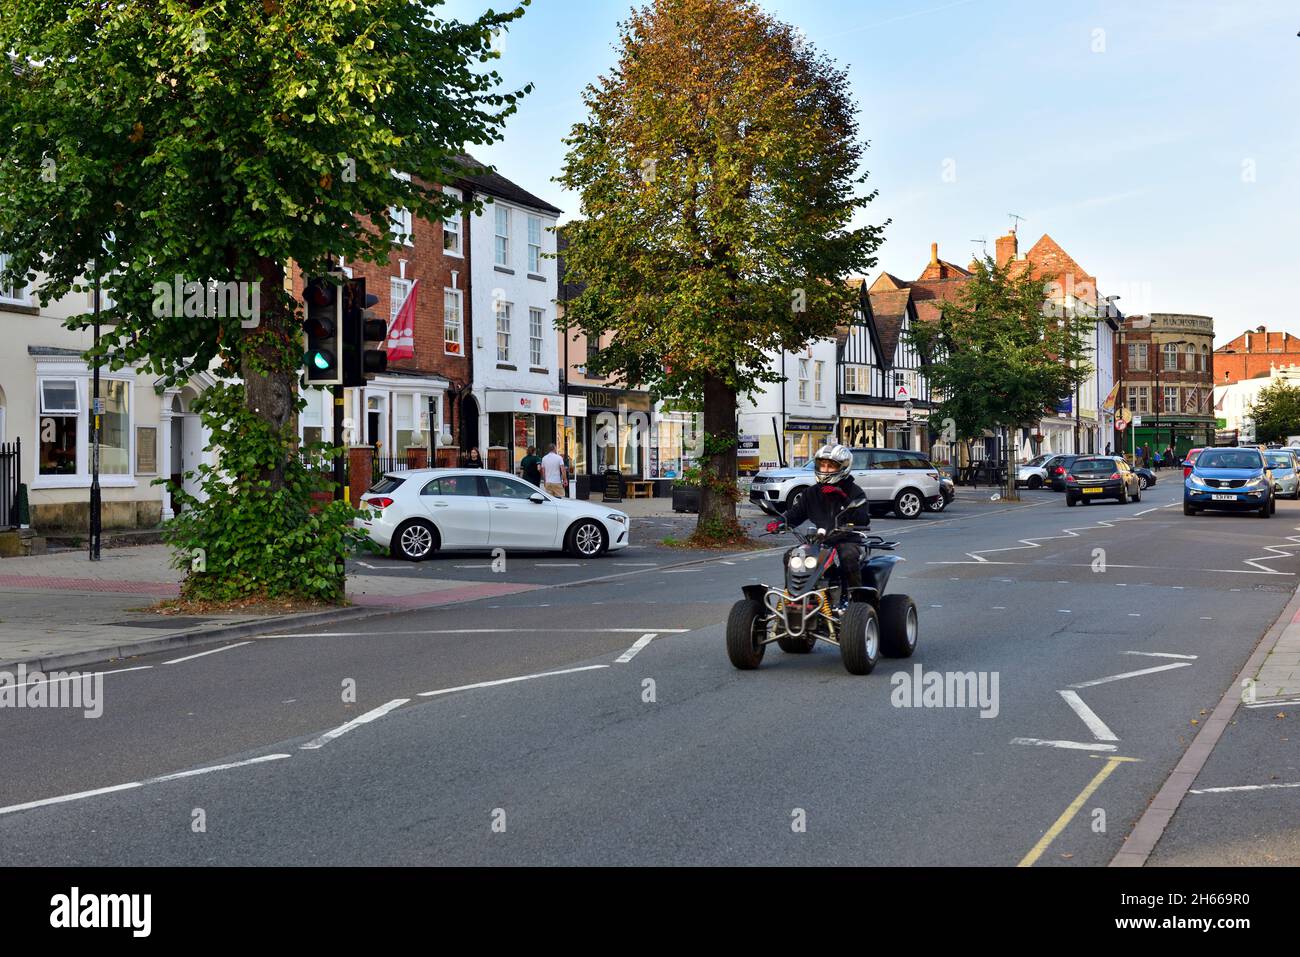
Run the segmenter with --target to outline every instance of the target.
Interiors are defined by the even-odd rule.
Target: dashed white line
[[[419,696],[425,697],[442,695],[460,691],[491,687],[541,678],[608,668],[606,664],[600,664],[533,674],[483,682],[420,693]]]
[[[281,753],[262,756],[248,760],[201,768],[165,775],[149,779],[142,783],[146,784],[159,783],[181,779],[273,761],[290,758],[290,754]]]
[[[616,659],[616,663],[625,663],[629,662],[656,637],[656,633],[648,633],[642,635],[627,651]]]
[[[385,715],[396,708],[408,702],[408,697],[394,700],[363,714],[307,743],[300,746],[301,749],[317,749],[358,727],[371,722]]]
[[[1126,651],[1125,654],[1132,655],[1146,656],[1164,658],[1181,659],[1191,661],[1197,660],[1199,656],[1173,653],[1162,653],[1139,651]]]
[[[164,666],[193,660],[205,656],[222,652],[246,645],[251,644],[251,641],[243,641],[222,647],[184,657],[163,662]]]

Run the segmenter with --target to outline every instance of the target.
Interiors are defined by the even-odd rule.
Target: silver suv
[[[891,509],[898,518],[914,519],[928,506],[937,505],[941,499],[939,470],[919,452],[901,449],[856,448],[851,450],[853,455],[852,474],[855,482],[866,491],[873,511]],[[751,481],[750,501],[763,499],[785,509],[815,483],[812,461],[801,467],[760,471]]]

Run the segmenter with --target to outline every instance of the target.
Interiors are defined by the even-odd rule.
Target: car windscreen
[[[1202,452],[1195,462],[1198,469],[1244,469],[1259,470],[1264,467],[1261,453],[1256,450],[1242,449],[1213,449]]]
[[[1294,459],[1290,453],[1267,453],[1266,457],[1269,467],[1275,470],[1281,470],[1285,471],[1294,469]]]
[[[401,486],[406,481],[402,478],[389,475],[385,475],[368,489],[368,493],[383,494],[391,493]]]
[[[1037,467],[1042,465],[1048,461],[1049,456],[1045,455],[1038,455],[1023,464],[1030,467]]]

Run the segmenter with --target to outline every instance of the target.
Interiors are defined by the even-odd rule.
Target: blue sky
[[[938,241],[942,258],[965,265],[986,239],[989,251],[1019,213],[1022,252],[1046,231],[1098,279],[1102,294],[1119,293],[1124,312],[1183,312],[1212,315],[1220,343],[1257,324],[1300,332],[1291,284],[1300,278],[1300,7],[1292,0],[1054,0],[764,0],[763,7],[803,30],[807,39],[849,70],[863,136],[872,142],[865,163],[880,197],[868,208],[868,222],[890,221],[877,268],[915,279]],[[498,68],[509,86],[537,85],[508,126],[504,142],[475,152],[516,182],[577,216],[579,200],[551,180],[561,170],[566,132],[582,116],[581,89],[613,64],[618,23],[632,6],[623,0],[536,0],[506,38]],[[445,11],[466,18],[484,10],[483,0],[451,0]]]

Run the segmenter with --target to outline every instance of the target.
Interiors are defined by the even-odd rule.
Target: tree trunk
[[[294,316],[284,289],[285,275],[282,265],[270,258],[259,261],[260,285],[260,313],[258,326],[245,332],[246,341],[241,363],[246,408],[278,435],[294,414],[297,371],[297,364],[286,367],[286,344],[291,352],[296,330],[291,328]],[[278,490],[284,484],[284,460],[262,470],[258,479],[271,482],[271,490]],[[287,445],[285,455],[292,453]]]
[[[708,475],[702,484],[696,534],[711,537],[730,530],[737,524],[734,492],[728,495],[728,489],[734,490],[736,473],[736,417],[737,399],[735,390],[722,379],[710,376],[704,380],[703,424],[705,445],[704,470]]]
[[[1013,501],[1019,501],[1018,487],[1016,483],[1017,471],[1017,457],[1013,449],[1013,443],[1015,436],[1015,430],[1011,427],[1004,427],[1004,449],[1006,465],[1006,479],[1004,493],[1004,498]]]

